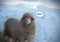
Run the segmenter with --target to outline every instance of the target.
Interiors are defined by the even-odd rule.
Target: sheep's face
[[[31,23],[33,18],[30,16],[26,16],[25,15],[24,20],[26,24],[30,24]]]
[[[34,19],[32,15],[28,13],[27,13],[23,15],[23,20],[25,24],[31,24]]]

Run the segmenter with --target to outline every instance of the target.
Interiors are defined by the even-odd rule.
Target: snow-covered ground
[[[59,13],[60,10],[58,9],[51,9],[45,6],[39,6],[35,9],[27,7],[23,5],[19,4],[12,6],[14,5],[8,5],[0,4],[0,31],[2,31],[3,33],[4,28],[4,24],[7,19],[10,18],[14,18],[21,19],[22,15],[27,12],[32,13],[33,17],[34,16],[36,23],[36,28],[37,26],[36,31],[36,36],[34,40],[36,42],[60,42],[60,11]],[[35,16],[36,12],[39,12],[37,11],[43,12],[44,16],[42,17],[37,17]]]

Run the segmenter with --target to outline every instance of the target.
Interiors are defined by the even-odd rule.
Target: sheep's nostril
[[[28,18],[26,21],[27,24],[30,24],[31,22],[30,18],[29,20]]]

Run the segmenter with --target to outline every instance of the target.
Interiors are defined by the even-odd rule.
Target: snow
[[[60,10],[58,9],[51,9],[44,6],[39,6],[35,9],[32,9],[23,5],[17,5],[13,6],[12,4],[12,6],[6,5],[0,5],[1,6],[3,7],[0,7],[0,31],[2,31],[3,33],[4,28],[4,24],[8,18],[14,18],[21,19],[22,15],[27,12],[32,13],[32,15],[33,15],[35,19],[37,29],[36,27],[36,35],[34,41],[35,42],[60,42],[60,11],[59,13]],[[36,11],[37,12],[40,11],[44,13],[44,16],[42,17],[38,17],[34,16],[36,15]]]

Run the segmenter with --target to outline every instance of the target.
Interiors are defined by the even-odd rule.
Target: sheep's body
[[[35,22],[32,22],[31,25],[27,25],[27,27],[25,27],[26,23],[25,25],[23,21],[22,20],[24,19],[21,19],[21,21],[17,19],[11,18],[12,19],[8,19],[5,24],[4,34],[4,38],[5,38],[6,42],[10,42],[9,39],[12,38],[12,42],[17,42],[15,41],[22,42],[32,42],[33,39],[35,35]],[[5,37],[7,36],[9,38],[6,39]]]
[[[12,37],[14,40],[15,38],[17,36],[19,35],[19,32],[17,32],[19,29],[18,25],[20,21],[18,19],[10,18],[12,19],[8,19],[5,24],[4,35],[4,37],[7,36],[10,38]],[[18,29],[18,30],[17,31],[17,29]],[[14,37],[14,36],[15,36],[15,37]]]

